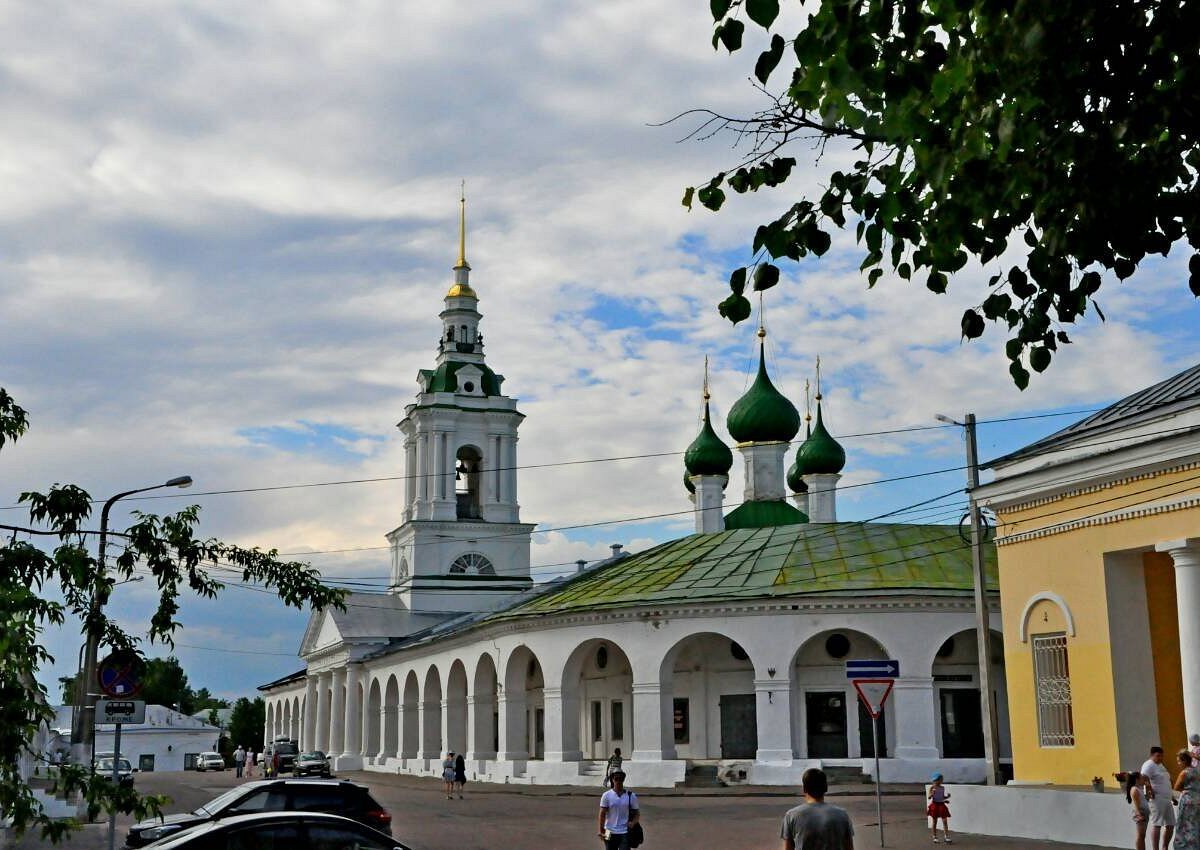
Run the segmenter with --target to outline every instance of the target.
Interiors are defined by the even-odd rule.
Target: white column
[[[330,688],[332,677],[330,673],[323,673],[319,675],[318,688],[318,693],[316,729],[315,742],[318,749],[324,752],[330,752],[330,734],[331,700]]]
[[[306,693],[303,708],[302,747],[307,750],[316,748],[317,700],[317,676],[309,675],[306,679]]]
[[[398,732],[393,746],[394,751],[388,752],[389,736],[388,738],[389,723],[397,723],[397,706],[385,706],[380,707],[379,716],[380,729],[379,740],[379,751],[375,756],[375,763],[380,765],[386,758],[399,756],[399,736]]]
[[[411,438],[405,442],[405,494],[404,517],[407,520],[412,518],[417,491],[417,480],[416,475],[418,468],[416,460],[417,455],[415,442]]]
[[[793,758],[791,726],[790,688],[786,679],[769,678],[764,680],[756,679],[754,683],[756,699],[757,743],[756,762],[791,762]]]
[[[470,695],[467,700],[468,734],[467,758],[474,760],[493,759],[497,756],[493,744],[493,716],[495,709],[495,702],[490,694],[478,695]]]
[[[441,734],[441,722],[440,701],[436,702],[422,700],[418,705],[418,736],[419,746],[417,758],[440,761],[442,745],[439,739]]]
[[[724,489],[728,481],[728,475],[700,475],[690,477],[695,489],[694,499],[695,509],[695,529],[697,533],[716,533],[724,530],[723,502]]]
[[[895,679],[892,692],[885,706],[885,712],[894,730],[894,757],[901,759],[936,759],[940,757],[937,744],[937,725],[940,714],[932,677],[921,677],[908,676]]]
[[[525,695],[523,691],[511,697],[507,694],[501,695],[498,701],[499,714],[500,750],[497,756],[498,760],[519,761],[529,758],[525,736],[526,726],[526,704]]]
[[[329,752],[340,754],[344,748],[345,728],[345,705],[347,701],[345,697],[346,673],[346,667],[338,667],[332,673],[332,690]]]
[[[362,703],[360,691],[362,664],[348,664],[347,669],[345,703],[343,717],[343,725],[344,741],[341,755],[345,757],[360,756],[362,749]]]
[[[1197,613],[1200,609],[1200,538],[1188,538],[1160,543],[1155,547],[1157,551],[1170,553],[1174,563],[1178,618],[1180,662],[1183,673],[1182,687],[1186,732],[1191,733],[1200,731],[1200,676],[1196,675],[1200,667],[1200,617]]]
[[[564,723],[573,723],[577,725],[579,721],[579,701],[577,696],[569,693],[564,695],[562,688],[543,687],[543,699],[545,734],[545,750],[544,757],[546,761],[580,761],[584,754],[578,749],[564,750]]]
[[[643,683],[633,682],[632,689],[633,748],[630,758],[635,761],[658,761],[675,758],[674,739],[671,723],[670,699],[664,699],[660,684],[656,681]]]

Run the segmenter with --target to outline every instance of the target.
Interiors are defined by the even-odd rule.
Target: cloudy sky
[[[714,313],[730,268],[746,261],[753,226],[785,202],[781,194],[734,199],[720,215],[680,207],[682,189],[735,162],[731,140],[681,141],[692,125],[653,126],[694,106],[743,114],[760,105],[748,81],[754,55],[714,53],[704,0],[401,3],[0,3],[0,381],[31,414],[31,433],[0,456],[0,507],[13,506],[20,491],[74,481],[98,497],[190,473],[196,487],[169,499],[122,502],[122,507],[160,511],[201,504],[205,533],[306,558],[334,580],[380,586],[388,570],[383,535],[400,522],[402,451],[395,425],[414,393],[416,371],[433,364],[440,306],[455,259],[459,180],[467,181],[471,281],[481,296],[488,358],[526,414],[520,445],[521,491],[523,518],[541,524],[532,547],[536,578],[549,579],[575,558],[601,558],[616,541],[633,550],[688,531],[686,511],[679,454],[562,466],[558,462],[681,452],[696,433],[704,355],[711,356],[715,412],[722,417],[747,384],[754,362],[753,321],[732,328]],[[975,411],[983,420],[1095,407],[1195,362],[1197,312],[1176,255],[1101,293],[1108,323],[1087,318],[1048,375],[1020,394],[1007,379],[999,334],[961,346],[957,316],[982,298],[983,269],[964,269],[944,297],[887,277],[868,293],[848,237],[818,264],[794,265],[765,301],[769,360],[776,384],[799,403],[816,356],[822,356],[828,423],[849,451],[840,515],[863,520],[960,487],[961,471],[895,482],[882,480],[961,464],[962,440],[956,428],[859,437],[849,435],[933,424],[933,414]],[[186,603],[178,651],[193,684],[233,698],[299,666],[295,656],[305,618],[257,589],[231,586],[216,603]],[[1070,416],[981,426],[981,453],[987,458],[1069,423]],[[119,588],[112,609],[132,629],[144,628],[150,595],[137,584]],[[43,672],[46,684],[73,670],[80,637],[74,627],[47,636],[58,663]],[[956,522],[954,500],[904,518]],[[803,148],[795,187],[820,182]],[[231,495],[222,491],[325,483]]]

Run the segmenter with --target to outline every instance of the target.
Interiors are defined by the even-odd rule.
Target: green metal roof
[[[733,529],[764,528],[805,523],[809,522],[809,517],[798,509],[781,500],[771,500],[769,501],[747,501],[738,506],[725,517],[725,526],[727,530]]]
[[[797,524],[773,528],[729,530],[712,534],[698,534],[665,543],[564,583],[562,587],[492,616],[492,620],[610,608],[679,603],[783,598],[825,594],[857,595],[869,592],[896,592],[963,595],[972,592],[971,552],[955,526],[865,523]],[[998,590],[995,550],[989,543],[984,549],[988,589]]]
[[[486,396],[500,396],[500,379],[487,365],[480,363],[468,363],[456,361],[446,361],[433,370],[420,370],[420,375],[428,380],[428,392],[432,393],[443,392],[457,392],[458,386],[456,375],[458,369],[469,365],[474,366],[482,372],[482,393]]]

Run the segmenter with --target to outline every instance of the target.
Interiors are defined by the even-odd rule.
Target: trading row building
[[[595,784],[605,758],[620,747],[632,782],[640,788],[714,779],[795,785],[806,766],[874,773],[872,725],[844,671],[847,659],[896,660],[900,671],[878,727],[880,772],[885,780],[924,781],[935,766],[953,780],[982,780],[984,769],[971,552],[956,526],[837,521],[835,497],[846,454],[826,427],[818,391],[815,423],[798,449],[792,448],[803,422],[795,406],[774,387],[762,356],[753,385],[730,409],[725,425],[744,466],[745,492],[735,501],[725,491],[735,452],[719,437],[705,402],[702,430],[686,452],[684,484],[694,505],[695,533],[635,554],[620,551],[564,579],[536,587],[530,577],[530,524],[521,521],[518,497],[518,432],[523,416],[486,360],[476,294],[460,233],[460,254],[444,306],[436,364],[418,373],[419,391],[398,426],[404,438],[406,479],[400,525],[390,533],[391,577],[387,594],[352,594],[345,608],[313,614],[301,642],[304,669],[260,687],[267,702],[267,732],[334,754],[336,767],[427,775],[438,772],[446,750],[465,753],[470,778],[498,783]],[[1008,751],[1003,657],[997,652],[990,672],[1000,710],[1000,756]],[[1000,629],[993,548],[985,551],[994,630]]]

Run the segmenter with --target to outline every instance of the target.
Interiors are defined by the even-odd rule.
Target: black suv
[[[278,740],[270,744],[267,748],[264,755],[267,764],[273,764],[273,755],[278,754],[279,758],[278,773],[294,772],[294,766],[298,751],[295,743],[289,740]]]
[[[136,848],[201,824],[237,815],[260,812],[300,811],[333,813],[349,818],[386,833],[391,834],[391,816],[370,794],[366,787],[346,780],[300,779],[292,778],[248,782],[229,791],[190,813],[175,814],[140,822],[131,827],[126,838],[126,847]]]

